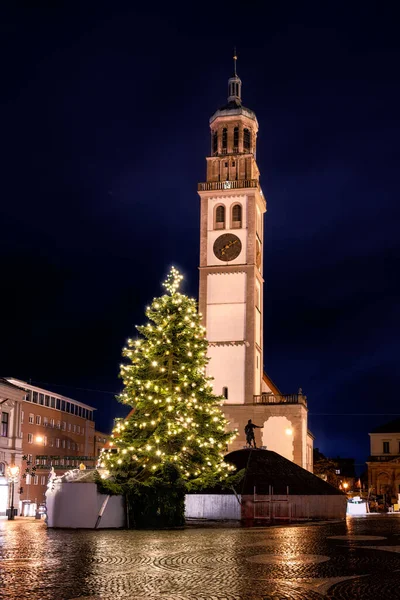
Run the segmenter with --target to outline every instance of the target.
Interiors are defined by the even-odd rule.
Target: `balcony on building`
[[[258,180],[254,179],[248,180],[234,180],[230,181],[228,180],[224,181],[204,182],[198,184],[198,191],[204,191],[223,190],[230,189],[251,188],[255,188],[260,189],[260,185]]]
[[[288,405],[301,404],[307,407],[307,398],[300,390],[298,393],[292,394],[275,394],[268,392],[263,393],[259,395],[254,395],[254,404],[269,405],[273,404],[276,405]]]

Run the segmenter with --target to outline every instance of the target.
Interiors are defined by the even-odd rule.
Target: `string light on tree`
[[[139,490],[179,490],[179,503],[183,507],[184,492],[219,484],[232,474],[234,467],[224,462],[223,457],[228,443],[236,436],[236,432],[228,430],[228,424],[220,408],[222,398],[214,395],[210,381],[204,374],[207,363],[207,342],[195,300],[179,292],[183,277],[176,268],[172,267],[163,285],[167,293],[155,299],[145,312],[149,323],[137,327],[141,339],[129,339],[123,353],[127,360],[121,367],[120,375],[124,383],[124,389],[119,398],[121,402],[135,408],[129,418],[117,422],[113,432],[113,444],[110,449],[102,454],[101,459],[118,485],[134,494],[143,493]]]

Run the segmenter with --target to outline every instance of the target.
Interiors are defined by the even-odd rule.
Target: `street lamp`
[[[8,480],[11,485],[11,499],[9,512],[8,519],[10,520],[14,520],[14,485],[18,480],[19,474],[19,470],[20,472],[19,466],[15,465],[12,465],[8,467]]]

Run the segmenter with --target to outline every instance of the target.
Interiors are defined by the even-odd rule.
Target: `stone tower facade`
[[[206,181],[198,184],[201,205],[200,214],[200,277],[199,306],[206,328],[209,350],[208,376],[213,377],[214,392],[225,397],[223,409],[232,427],[238,427],[239,435],[230,450],[244,447],[244,427],[248,419],[261,426],[258,443],[278,452],[305,468],[312,470],[312,441],[307,432],[307,403],[302,393],[283,396],[263,372],[263,264],[264,214],[266,210],[266,201],[259,183],[259,171],[256,160],[258,124],[255,113],[242,105],[241,93],[242,83],[236,72],[236,57],[234,57],[234,74],[228,81],[228,102],[210,117],[211,147],[207,162]]]

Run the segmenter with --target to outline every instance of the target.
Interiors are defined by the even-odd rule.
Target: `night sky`
[[[24,379],[96,406],[98,429],[110,430],[113,417],[126,412],[113,396],[122,387],[118,377],[123,341],[135,333],[134,325],[144,323],[144,306],[162,291],[160,285],[172,263],[185,274],[185,292],[198,297],[199,217],[198,182],[205,181],[205,156],[210,152],[208,118],[226,101],[228,77],[232,74],[232,47],[237,46],[244,105],[255,111],[260,125],[257,158],[268,209],[265,219],[265,263],[264,360],[266,371],[284,394],[296,392],[301,386],[309,401],[309,427],[316,436],[315,445],[328,455],[354,456],[360,466],[369,453],[368,431],[398,414],[400,320],[399,315],[400,51],[397,19],[387,3],[345,5],[318,3],[145,3],[141,10],[120,2],[55,2],[3,3],[0,12],[1,76],[1,199],[0,214],[1,314],[0,375]]]

